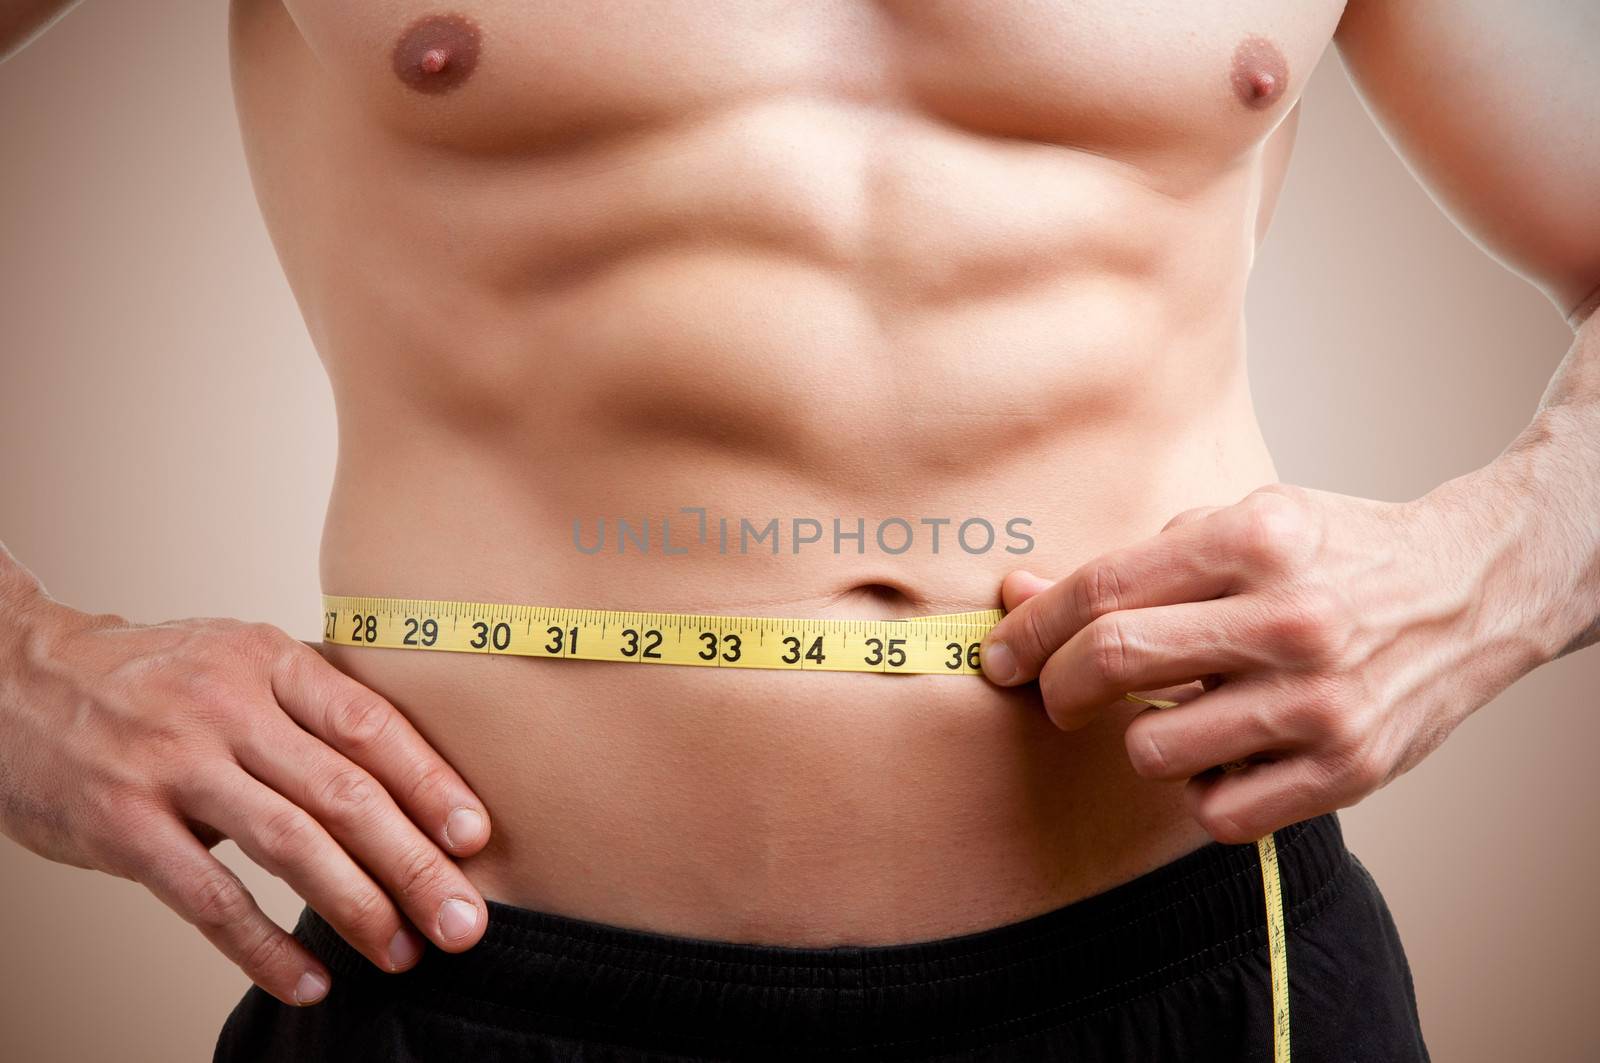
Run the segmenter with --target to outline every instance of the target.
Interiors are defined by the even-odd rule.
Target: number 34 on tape
[[[671,613],[365,597],[323,596],[323,640],[341,645],[705,667],[979,676],[979,644],[1002,615],[998,609],[889,620],[803,619]]]

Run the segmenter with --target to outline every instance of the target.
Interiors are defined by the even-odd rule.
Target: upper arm
[[[78,0],[0,0],[0,62],[15,53],[78,2]]]
[[[1449,215],[1491,254],[1536,285],[1568,315],[1600,284],[1600,4],[1559,0],[1404,0],[1350,0],[1335,39],[1356,89],[1396,150]]]

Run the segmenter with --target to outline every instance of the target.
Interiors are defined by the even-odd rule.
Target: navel
[[[1259,109],[1271,106],[1286,91],[1288,83],[1288,68],[1287,61],[1274,43],[1266,38],[1252,35],[1243,39],[1233,53],[1231,80],[1236,94],[1246,106]]]
[[[409,87],[422,93],[441,94],[457,87],[470,77],[479,57],[481,37],[477,25],[466,17],[453,14],[434,14],[419,19],[403,32],[395,45],[392,60],[395,75]]]

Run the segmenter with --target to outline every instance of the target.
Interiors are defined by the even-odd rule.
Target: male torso
[[[341,452],[322,554],[324,590],[345,593],[764,615],[890,616],[994,606],[1002,576],[1017,566],[1054,577],[1196,505],[1229,503],[1275,476],[1250,407],[1241,303],[1254,250],[1283,173],[1295,102],[1336,27],[1343,4],[813,2],[338,4],[325,0],[235,0],[233,49],[240,116],[260,202],[339,403]],[[973,679],[719,672],[348,649],[332,659],[402,708],[490,806],[495,840],[466,870],[488,897],[605,922],[715,938],[813,944],[884,942],[953,934],[1035,914],[1135,875],[1205,841],[1174,788],[1137,780],[1126,762],[1117,711],[1078,733],[1056,731],[1032,694]],[[737,518],[868,519],[868,544],[741,552],[691,543],[687,554],[575,548],[573,523],[658,520],[687,506]],[[875,549],[870,528],[889,518],[1028,518],[1032,552],[966,552],[946,528],[937,554],[925,533],[902,555]]]

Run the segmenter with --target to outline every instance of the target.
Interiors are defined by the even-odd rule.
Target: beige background
[[[193,614],[248,615],[314,638],[315,554],[335,443],[329,393],[255,210],[229,99],[223,0],[92,0],[0,72],[0,535],[66,602],[151,620]],[[1308,92],[1299,153],[1251,289],[1252,379],[1284,480],[1370,497],[1403,500],[1492,459],[1525,422],[1571,336],[1550,304],[1463,239],[1411,180],[1365,116],[1331,50]],[[1600,1029],[1594,1020],[1600,796],[1591,764],[1600,742],[1600,651],[1591,650],[1543,668],[1478,715],[1420,769],[1344,816],[1350,842],[1384,887],[1413,961],[1425,1031],[1439,1061],[1596,1059]],[[133,884],[46,863],[0,840],[0,1058],[8,1060],[201,1060],[246,981],[186,926]],[[220,850],[279,918],[290,921],[299,906],[288,890],[249,866],[229,843]]]

